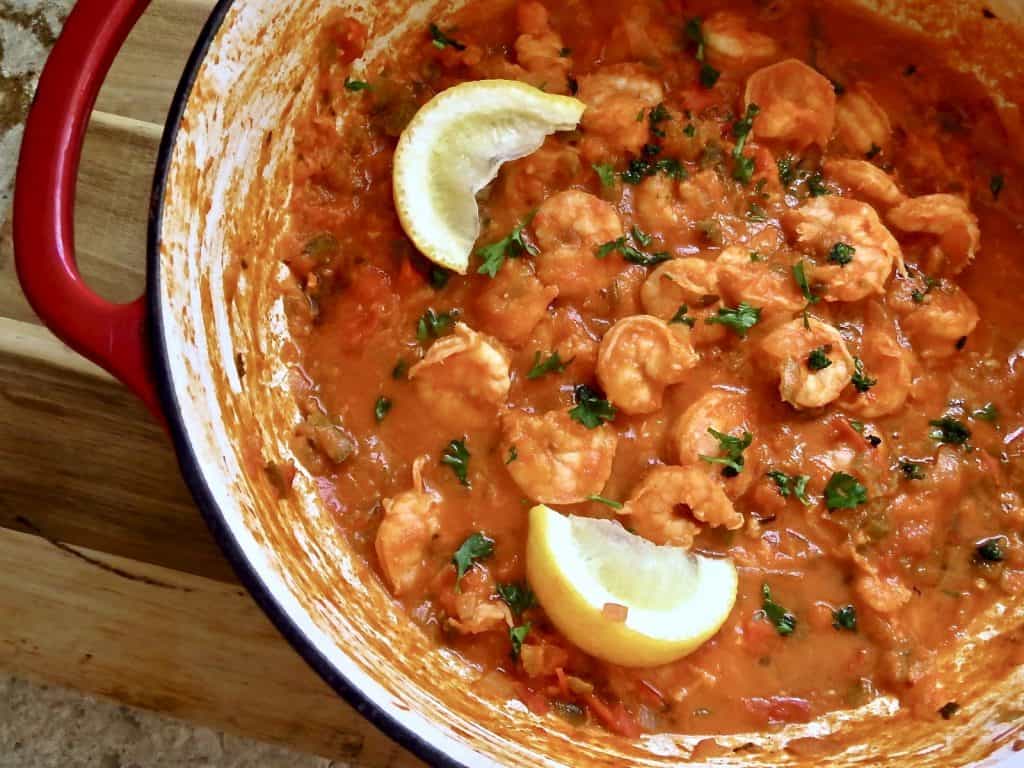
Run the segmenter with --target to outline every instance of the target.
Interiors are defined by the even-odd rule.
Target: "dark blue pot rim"
[[[282,635],[323,680],[364,717],[386,735],[427,763],[438,768],[469,768],[396,719],[330,663],[311,638],[290,618],[241,549],[208,485],[187,433],[173,385],[160,305],[160,250],[162,219],[165,191],[179,128],[201,66],[235,0],[219,0],[203,29],[190,56],[170,107],[157,159],[148,221],[146,291],[148,306],[148,331],[151,359],[161,405],[167,422],[182,474],[206,523],[243,585]]]

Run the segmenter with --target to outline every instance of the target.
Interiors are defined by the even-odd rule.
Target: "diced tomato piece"
[[[809,701],[798,697],[772,696],[770,697],[750,697],[741,699],[743,705],[747,712],[762,725],[770,725],[792,723],[803,723],[811,721],[811,705]]]

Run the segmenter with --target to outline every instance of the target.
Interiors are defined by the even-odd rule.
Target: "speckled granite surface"
[[[56,688],[42,686],[0,674],[0,768],[274,768],[329,768],[344,765],[212,731]],[[8,218],[12,185],[24,119],[38,74],[73,0],[0,0],[0,223]]]

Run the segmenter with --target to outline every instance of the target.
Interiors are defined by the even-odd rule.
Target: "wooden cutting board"
[[[183,483],[167,438],[137,401],[104,372],[75,355],[43,328],[20,293],[15,273],[9,220],[0,236],[0,669],[243,735],[276,742],[358,766],[412,766],[420,763],[368,724],[325,685],[278,634],[240,585],[207,531]],[[147,206],[156,154],[167,109],[186,60],[215,0],[154,0],[114,65],[92,117],[79,180],[75,221],[79,266],[91,285],[104,296],[121,301],[135,298],[143,289]]]

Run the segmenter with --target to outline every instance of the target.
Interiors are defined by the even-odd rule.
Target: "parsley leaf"
[[[979,558],[987,562],[1002,562],[1005,558],[1005,553],[1003,547],[1005,543],[1005,537],[1000,536],[996,536],[984,540],[978,543],[976,550]]]
[[[865,153],[865,157],[867,160],[871,160],[881,153],[882,147],[873,142],[871,143],[869,150]]]
[[[743,156],[743,152],[752,129],[754,120],[761,108],[756,104],[751,103],[747,106],[744,116],[732,125],[732,132],[736,142],[732,152],[734,161],[733,178],[745,184],[751,180],[755,167],[754,159]]]
[[[404,358],[400,358],[393,367],[391,375],[394,380],[402,380],[406,378],[408,367],[408,363]]]
[[[466,487],[470,487],[470,482],[468,478],[468,466],[471,455],[467,448],[465,439],[461,440],[452,440],[448,445],[442,455],[441,464],[451,467],[457,478],[462,485]]]
[[[971,416],[975,419],[991,422],[997,421],[999,417],[999,412],[997,407],[994,403],[990,402],[980,408],[972,412]]]
[[[762,583],[762,609],[766,617],[775,628],[778,634],[785,637],[793,633],[797,624],[797,620],[795,616],[773,600],[771,589],[767,583]]]
[[[626,170],[621,172],[620,176],[624,182],[633,185],[640,184],[643,180],[660,172],[672,179],[677,180],[685,179],[688,175],[686,170],[678,160],[671,158],[663,158],[653,162],[649,159],[639,158],[633,158]],[[645,145],[647,148],[655,145]]]
[[[901,459],[898,464],[899,469],[907,480],[922,480],[926,477],[922,464],[906,459]]]
[[[744,457],[745,450],[752,444],[753,436],[750,432],[745,431],[742,437],[738,437],[720,432],[710,427],[706,430],[718,440],[722,456],[716,457],[702,455],[698,457],[703,461],[713,464],[720,464],[724,466],[722,474],[727,477],[735,477],[742,471],[745,462]]]
[[[424,344],[432,338],[439,338],[450,331],[457,316],[457,312],[436,313],[433,308],[428,308],[417,324],[417,338],[420,343]]]
[[[451,277],[451,272],[443,268],[436,265],[432,265],[429,275],[429,282],[432,288],[437,291],[443,290],[447,285]]]
[[[578,385],[573,392],[576,406],[569,411],[571,418],[589,429],[594,429],[614,419],[616,415],[616,409],[606,400],[600,397],[599,393],[585,385]]]
[[[827,508],[831,510],[836,509],[853,509],[867,502],[867,489],[851,475],[843,472],[834,472],[825,488],[825,499]]]
[[[853,259],[856,250],[854,247],[842,242],[837,242],[831,249],[828,255],[828,261],[840,266],[844,266],[850,263]]]
[[[998,200],[1005,184],[1005,180],[1003,175],[998,174],[991,177],[989,187],[994,200]]]
[[[354,80],[347,76],[344,82],[345,89],[353,92],[357,92],[371,89],[370,85],[367,81]]]
[[[829,190],[825,184],[821,171],[816,171],[807,178],[807,186],[808,192],[811,197],[818,197],[830,194]]]
[[[558,352],[553,352],[547,359],[542,361],[542,353],[536,350],[532,367],[526,377],[531,380],[538,379],[550,373],[560,373],[564,371],[566,366],[572,360],[565,362],[562,361]]]
[[[967,442],[971,436],[971,430],[960,421],[951,417],[947,416],[940,419],[930,421],[929,425],[935,428],[930,433],[931,438],[940,442],[955,445],[961,445]]]
[[[394,405],[391,400],[384,396],[380,396],[375,403],[374,412],[376,420],[379,423],[383,421]]]
[[[476,272],[495,278],[507,258],[517,258],[524,254],[536,256],[539,252],[537,248],[523,238],[523,231],[532,219],[532,214],[524,221],[517,224],[506,238],[479,249],[477,254],[483,262]]]
[[[653,237],[650,235],[644,232],[637,226],[633,225],[630,230],[632,238],[641,247],[649,247],[653,241]]]
[[[731,328],[742,338],[746,338],[748,331],[759,322],[762,310],[742,301],[736,308],[723,307],[718,310],[715,316],[706,318],[705,323],[710,324],[720,324]]]
[[[514,659],[520,656],[523,644],[532,627],[531,622],[526,622],[525,624],[510,628],[509,633],[512,646],[512,655]]]
[[[465,45],[453,39],[444,33],[435,23],[431,23],[429,28],[433,46],[442,50],[447,47],[450,47],[457,51],[462,51],[466,49]]]
[[[613,165],[609,163],[596,163],[591,166],[597,174],[604,188],[611,188],[615,186],[615,170]]]
[[[689,138],[695,137],[696,133],[696,127],[693,123],[689,123],[683,128],[683,133]]]
[[[671,259],[670,255],[665,252],[661,252],[650,254],[645,253],[632,243],[636,243],[643,247],[649,246],[653,238],[634,225],[628,235],[624,235],[612,241],[602,244],[596,249],[595,254],[599,259],[607,257],[610,253],[618,251],[627,262],[647,267],[655,265]]]
[[[518,454],[516,446],[512,445],[509,449],[508,459],[506,460],[505,464],[508,465],[512,463],[518,459]]]
[[[622,510],[624,505],[620,502],[607,498],[598,494],[595,494],[587,497],[589,501],[602,504],[616,510]]]
[[[458,589],[462,578],[475,562],[489,558],[493,554],[495,542],[483,533],[475,532],[466,539],[454,553],[452,562],[457,568],[456,589]]]
[[[771,470],[767,474],[776,484],[779,494],[784,498],[794,497],[807,507],[813,504],[807,495],[806,490],[810,477],[806,475],[801,475],[791,476],[779,470]]]
[[[796,179],[797,169],[795,158],[791,155],[787,155],[777,159],[776,164],[780,181],[784,188],[788,188],[793,184]]]
[[[844,630],[852,632],[857,632],[857,617],[855,605],[848,604],[833,611],[833,627],[838,630]]]
[[[648,116],[651,132],[654,136],[661,138],[665,138],[665,131],[660,126],[661,123],[672,120],[671,115],[663,103],[660,103],[650,110]]]
[[[697,321],[693,318],[688,316],[688,306],[683,303],[669,321],[669,324],[684,324],[692,328]]]
[[[856,390],[861,393],[865,393],[877,384],[877,379],[866,375],[862,360],[858,357],[854,357],[854,373],[851,380]]]
[[[825,345],[811,351],[807,359],[807,365],[810,370],[815,371],[820,371],[826,369],[834,363],[827,355],[832,349],[831,345]]]
[[[537,604],[536,598],[529,586],[524,583],[516,582],[517,583],[499,584],[497,587],[497,591],[502,600],[507,604],[515,616],[519,617],[527,610],[536,606]]]
[[[809,304],[817,303],[821,298],[813,293],[806,275],[803,259],[792,266],[792,273],[795,281]]]
[[[685,27],[685,34],[687,39],[696,46],[695,57],[701,64],[699,79],[702,86],[708,89],[712,88],[717,82],[720,76],[720,72],[707,64],[705,52],[705,41],[701,19],[698,17],[687,20]]]

